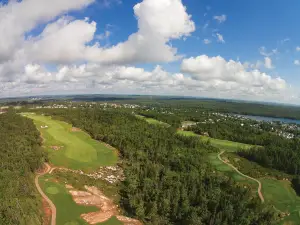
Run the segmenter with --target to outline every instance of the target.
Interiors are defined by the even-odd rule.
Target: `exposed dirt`
[[[74,189],[73,186],[67,184],[64,186],[68,189]]]
[[[71,130],[71,132],[77,132],[81,131],[81,129],[74,127],[72,127]]]
[[[41,224],[45,225],[49,225],[51,220],[52,212],[50,207],[48,203],[45,199],[42,199],[43,213],[43,223]]]
[[[45,168],[42,172],[38,172],[37,176],[35,178],[35,185],[38,191],[41,195],[44,200],[48,203],[51,209],[51,225],[56,225],[56,208],[52,201],[48,198],[46,194],[44,193],[39,184],[39,177],[45,175],[43,174],[49,173],[49,172],[51,168],[46,162],[45,164]]]
[[[125,225],[141,225],[142,223],[140,221],[130,218],[123,216],[117,215],[116,218]]]
[[[56,151],[60,150],[60,149],[64,147],[62,146],[50,146],[50,148]]]
[[[112,200],[107,197],[99,190],[95,187],[84,186],[87,191],[68,190],[73,197],[73,199],[77,204],[81,205],[90,206],[95,206],[101,210],[98,212],[94,212],[80,215],[87,223],[91,224],[95,224],[107,221],[109,219],[113,216],[115,216],[122,222],[126,225],[142,225],[142,223],[137,220],[133,219],[123,216],[119,215],[119,210]]]

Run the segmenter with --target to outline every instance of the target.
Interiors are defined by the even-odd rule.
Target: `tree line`
[[[40,168],[46,156],[42,151],[39,133],[35,126],[31,120],[16,114],[11,109],[7,113],[0,115],[0,224],[7,225],[37,225],[42,223],[41,201],[34,184],[34,171]]]

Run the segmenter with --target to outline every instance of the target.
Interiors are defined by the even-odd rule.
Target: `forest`
[[[41,142],[39,133],[32,121],[28,119],[16,114],[11,109],[6,113],[0,115],[0,183],[0,224],[11,225],[37,225],[42,223],[41,204],[41,200],[36,190],[34,183],[34,173],[42,164],[47,157],[40,146]]]
[[[233,141],[248,144],[264,146],[271,144],[275,139],[276,141],[280,140],[284,141],[284,138],[280,137],[275,134],[270,132],[270,125],[266,123],[259,124],[260,127],[253,126],[253,122],[249,120],[244,121],[232,119],[228,119],[226,120],[221,120],[217,122],[209,122],[199,123],[195,126],[189,127],[188,129],[198,134],[203,135],[204,133],[208,133],[210,137],[220,139]]]
[[[177,135],[175,129],[152,125],[143,120],[137,119],[134,115],[124,112],[97,109],[63,110],[56,109],[50,110],[43,109],[38,112],[54,116],[57,119],[64,120],[90,133],[93,138],[103,141],[119,149],[123,163],[126,180],[121,184],[120,191],[122,208],[128,215],[142,220],[145,224],[176,225],[182,224],[191,225],[209,224],[214,225],[252,225],[257,224],[264,225],[275,224],[276,216],[270,206],[263,204],[247,189],[240,187],[227,177],[214,172],[210,166],[205,160],[205,155],[209,152],[218,150],[194,137],[186,137]]]
[[[260,148],[254,147],[248,150],[249,151],[240,150],[238,153],[240,156],[246,158],[251,161],[254,161],[265,167],[279,170],[292,175],[300,175],[300,140],[295,138],[290,140],[279,138],[274,138],[272,142],[267,145],[265,145],[263,150]]]

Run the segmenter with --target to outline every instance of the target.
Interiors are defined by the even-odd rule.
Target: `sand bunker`
[[[64,147],[62,146],[50,146],[50,148],[56,151],[60,150],[60,149]]]
[[[81,129],[74,127],[72,127],[71,130],[71,132],[77,132],[81,131]]]
[[[87,223],[91,224],[95,224],[107,221],[109,219],[114,216],[126,225],[141,225],[143,224],[139,221],[134,219],[119,215],[119,211],[117,205],[114,204],[112,200],[107,197],[99,190],[95,187],[84,186],[87,191],[78,191],[73,189],[69,191],[72,196],[74,201],[78,204],[80,205],[91,206],[95,206],[101,210],[98,212],[94,212],[80,215]]]

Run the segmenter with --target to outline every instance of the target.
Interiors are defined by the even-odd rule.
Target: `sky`
[[[131,94],[187,96],[221,98],[300,104],[300,30],[298,26],[300,19],[300,1],[296,0],[285,1],[281,0],[243,0],[70,0],[29,0],[15,1],[0,0],[0,97],[70,94]]]

